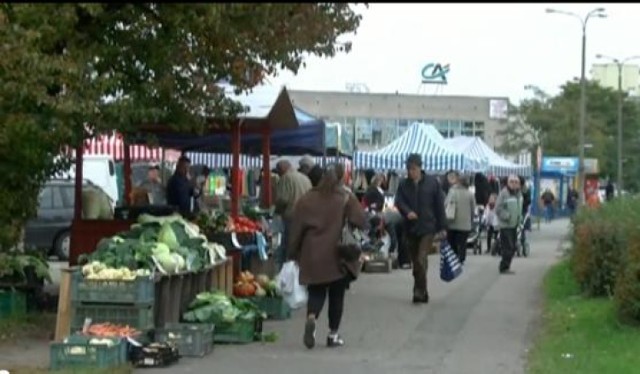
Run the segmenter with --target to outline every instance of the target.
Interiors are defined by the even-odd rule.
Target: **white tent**
[[[443,172],[451,169],[466,172],[474,172],[485,171],[488,163],[487,158],[471,156],[462,151],[453,149],[447,144],[441,134],[431,125],[420,123],[414,123],[398,138],[391,143],[379,150],[370,152],[354,152],[354,167],[360,169],[399,170],[404,169],[406,160],[409,154],[416,153],[421,155],[423,160],[423,169],[432,172]]]
[[[486,158],[488,161],[488,168],[487,173],[500,177],[502,177],[514,174],[530,178],[532,171],[531,165],[520,165],[507,160],[494,151],[483,141],[477,137],[460,136],[455,138],[443,139],[449,147],[478,158]]]

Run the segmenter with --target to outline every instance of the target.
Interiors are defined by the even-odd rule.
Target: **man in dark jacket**
[[[422,160],[420,154],[410,154],[406,162],[408,177],[402,181],[396,194],[395,204],[404,219],[405,225],[406,242],[411,258],[414,278],[413,303],[428,303],[429,297],[427,287],[428,251],[433,245],[434,235],[444,236],[446,232],[446,221],[444,203],[444,195],[436,178],[425,174],[422,168]]]
[[[192,212],[191,205],[191,199],[194,195],[194,189],[188,175],[190,164],[190,159],[185,156],[179,158],[174,174],[169,178],[166,191],[167,199],[167,204],[171,206],[177,207],[180,214],[186,217],[190,216]]]

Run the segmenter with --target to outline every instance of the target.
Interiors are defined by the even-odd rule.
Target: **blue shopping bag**
[[[440,246],[440,278],[446,282],[450,282],[456,278],[462,273],[463,269],[457,256],[449,244],[446,240],[442,240]]]

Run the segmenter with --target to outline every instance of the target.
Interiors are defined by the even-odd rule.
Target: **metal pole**
[[[585,139],[586,117],[586,81],[585,77],[586,63],[586,19],[583,23],[582,32],[582,48],[581,71],[581,80],[579,122],[579,170],[578,190],[580,198],[580,204],[584,205],[586,201],[584,188],[585,184],[584,162],[585,152]]]
[[[623,137],[622,131],[623,127],[623,96],[622,83],[623,63],[619,62],[617,65],[618,69],[618,101],[617,136],[617,185],[618,195],[620,195],[623,189],[623,141],[622,137]]]

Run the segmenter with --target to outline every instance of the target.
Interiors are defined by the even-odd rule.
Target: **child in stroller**
[[[482,245],[481,236],[483,231],[484,225],[484,208],[481,206],[477,206],[474,215],[472,225],[472,229],[467,239],[467,247],[473,247],[473,254],[482,254]]]
[[[484,216],[483,218],[484,224],[487,230],[487,253],[491,252],[490,253],[495,256],[497,254],[498,248],[497,248],[499,228],[499,222],[495,210],[495,204],[497,197],[496,193],[492,193],[489,198],[488,203],[484,211]]]

